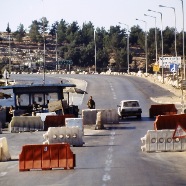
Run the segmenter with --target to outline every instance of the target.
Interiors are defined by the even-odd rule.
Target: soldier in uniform
[[[95,109],[95,102],[92,98],[92,96],[90,96],[89,101],[88,99],[87,105],[89,109]]]

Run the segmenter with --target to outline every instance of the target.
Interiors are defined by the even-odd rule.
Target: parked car
[[[138,100],[122,100],[120,103],[120,105],[117,105],[118,109],[118,115],[122,118],[132,116],[137,116],[137,118],[141,118],[142,108],[141,108]]]

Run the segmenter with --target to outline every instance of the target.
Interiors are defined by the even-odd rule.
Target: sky
[[[50,26],[57,21],[65,20],[67,24],[70,24],[76,20],[78,24],[81,28],[84,23],[92,22],[95,28],[99,27],[99,28],[103,27],[105,30],[109,30],[111,26],[115,26],[119,25],[123,28],[129,29],[133,26],[139,25],[144,31],[155,27],[155,19],[156,21],[156,26],[161,29],[163,25],[163,31],[166,26],[175,28],[175,16],[176,18],[176,28],[178,32],[186,29],[186,20],[184,16],[184,25],[183,23],[182,0],[78,0],[12,0],[0,0],[1,4],[0,19],[0,31],[5,33],[8,23],[12,32],[16,31],[19,25],[23,24],[27,32],[30,26],[35,19],[39,21],[42,17],[46,17],[49,22],[49,26]],[[184,8],[184,15],[186,14],[186,1],[183,0]],[[158,6],[160,5],[167,6],[162,8]],[[161,20],[161,14],[156,12],[160,12],[162,13],[162,23]],[[175,8],[175,14],[173,9],[167,7],[171,7]],[[149,11],[148,9],[155,11],[155,12]],[[149,16],[144,16],[145,13]],[[120,21],[123,24],[119,24]]]

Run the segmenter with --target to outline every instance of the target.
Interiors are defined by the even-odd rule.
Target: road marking
[[[110,175],[107,173],[103,176],[103,181],[107,181],[111,179]]]
[[[110,136],[111,134],[110,138],[109,143],[108,141],[109,146],[106,159],[105,161],[105,165],[104,169],[105,173],[102,178],[103,182],[104,182],[102,186],[106,186],[106,182],[110,181],[111,179],[111,177],[109,173],[111,170],[111,168],[113,156],[112,152],[113,154],[113,147],[115,138],[115,134],[116,132],[112,130],[111,129]]]
[[[108,151],[111,152],[113,152],[113,147],[111,147],[113,146],[109,147]]]
[[[8,173],[6,172],[0,172],[0,177],[2,177],[6,175]]]
[[[112,92],[113,98],[113,99],[117,99],[117,97],[114,89],[111,82],[108,84],[110,84],[110,88]]]

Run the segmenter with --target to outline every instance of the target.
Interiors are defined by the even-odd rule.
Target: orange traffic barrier
[[[160,104],[158,105],[151,105],[150,109],[149,110],[149,117],[152,118],[155,116],[162,115],[170,115],[177,114],[177,110],[175,106],[175,104]]]
[[[67,114],[63,115],[50,115],[46,116],[46,118],[44,122],[44,131],[47,131],[49,127],[60,127],[65,126],[65,118],[72,118],[76,117],[72,114]]]
[[[36,145],[26,145],[22,147],[22,151],[20,155],[19,156],[19,171],[28,171],[32,169],[52,170],[50,169],[55,168],[74,169],[76,160],[75,154],[71,151],[70,146],[67,142],[63,144],[50,144],[46,145],[42,144]]]
[[[154,130],[172,129],[176,129],[178,123],[183,129],[186,129],[186,114],[176,114],[174,115],[161,115],[157,116],[155,121],[154,124]]]

